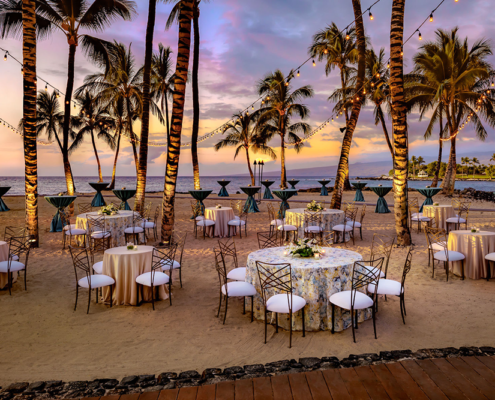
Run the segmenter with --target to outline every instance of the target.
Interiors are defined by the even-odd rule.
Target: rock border
[[[165,372],[158,375],[136,375],[124,377],[120,381],[116,379],[98,379],[91,381],[82,381],[66,382],[60,381],[20,382],[14,383],[0,390],[0,400],[57,399],[70,399],[86,397],[96,397],[115,394],[121,395],[135,393],[150,392],[192,386],[210,385],[223,381],[230,381],[240,379],[246,379],[319,370],[354,367],[395,362],[406,360],[417,360],[437,358],[446,358],[466,356],[495,356],[495,347],[485,347],[463,347],[457,348],[451,347],[436,349],[422,349],[415,352],[408,350],[383,351],[379,353],[353,354],[341,360],[336,357],[310,357],[272,362],[265,364],[259,364],[229,367],[224,369],[216,368],[208,368],[201,374],[194,370],[177,373],[173,372]]]

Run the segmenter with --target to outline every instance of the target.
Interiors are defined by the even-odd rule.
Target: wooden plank
[[[390,399],[385,389],[380,382],[373,371],[369,366],[354,367],[355,371],[366,390],[371,399]]]
[[[460,358],[449,358],[445,360],[447,361],[461,374],[484,396],[489,399],[495,400],[495,388],[488,382],[475,370],[468,365],[465,361]]]
[[[98,396],[96,397],[88,397],[82,398],[79,400],[98,400],[101,398]]]
[[[430,400],[448,400],[446,396],[430,378],[420,366],[413,360],[408,360],[400,362],[400,363],[412,378],[427,396]]]
[[[369,399],[370,398],[366,390],[360,381],[358,376],[353,368],[346,368],[338,370],[346,386],[348,392],[353,400]]]
[[[139,400],[157,400],[160,393],[161,392],[155,391],[157,392],[147,392],[143,393],[139,396]]]
[[[398,385],[403,388],[403,389],[411,400],[428,400],[428,398],[414,380],[404,368],[400,363],[390,363],[385,365],[389,370],[394,377]]]
[[[312,398],[308,383],[305,375],[301,373],[291,374],[288,375],[290,386],[292,393],[292,398],[295,400],[308,400]]]
[[[138,400],[140,395],[139,393],[135,393],[133,394],[125,394],[120,396],[119,400]]]
[[[324,378],[321,371],[313,371],[305,373],[308,384],[313,400],[331,400],[332,398]]]
[[[460,358],[464,361],[479,374],[489,383],[494,387],[495,387],[495,372],[491,370],[476,357],[462,357]]]
[[[226,382],[221,382],[217,384],[216,396],[216,400],[234,400],[235,396],[235,385],[234,381],[224,381]]]
[[[336,369],[322,370],[322,374],[326,382],[328,388],[333,399],[346,400],[352,400],[348,392],[344,382],[338,370]]]
[[[235,381],[235,399],[238,400],[254,400],[253,385],[252,379],[241,379]]]
[[[273,400],[273,396],[272,385],[271,381],[269,377],[262,377],[253,379],[254,400]]]
[[[495,359],[491,357],[487,356],[477,356],[476,358],[480,361],[491,370],[495,372]]]
[[[385,364],[372,365],[371,368],[385,389],[388,394],[392,399],[409,400],[409,397],[404,390],[400,387],[395,379],[388,369]]]
[[[216,385],[205,385],[200,387],[199,386],[197,395],[196,400],[215,400],[216,392]]]
[[[120,396],[119,394],[114,394],[116,395],[109,395],[100,397],[100,400],[119,400]]]
[[[160,391],[160,394],[158,400],[176,400],[178,395],[179,389],[167,389],[169,390],[164,390]]]
[[[291,389],[287,375],[278,375],[271,377],[273,395],[273,400],[288,400],[292,399]]]
[[[177,400],[196,400],[196,399],[198,388],[197,386],[193,387],[185,387],[180,389],[178,395]]]
[[[441,371],[438,368],[431,360],[416,360],[417,363],[428,375],[450,400],[465,400],[466,397],[457,389],[447,375],[446,375]]]

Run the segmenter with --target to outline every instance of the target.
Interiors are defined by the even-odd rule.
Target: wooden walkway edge
[[[389,399],[419,400],[426,399],[495,399],[495,357],[485,356],[417,360],[408,360],[399,362],[349,368],[320,370],[307,372],[222,382],[212,385],[199,386],[153,392],[86,398],[82,400],[298,400],[319,400],[336,399],[340,400]]]

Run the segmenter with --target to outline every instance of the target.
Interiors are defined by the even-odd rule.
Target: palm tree
[[[421,156],[420,155],[417,159],[418,169],[418,171],[421,171],[422,164],[425,164],[425,161],[423,157]]]
[[[476,170],[476,165],[479,165],[480,163],[480,161],[475,157],[471,160],[473,167],[473,178],[474,178]]]
[[[465,166],[464,171],[466,175],[466,166],[470,164],[471,161],[469,157],[461,157],[461,164]]]
[[[489,161],[491,162],[495,162],[495,153],[493,153],[493,154]]]
[[[438,182],[439,178],[441,165],[442,161],[443,143],[444,128],[443,121],[443,110],[440,106],[438,110],[439,116],[439,123],[440,127],[439,134],[439,148],[438,159],[435,170],[434,175],[434,177],[431,186],[436,188],[438,186]]]
[[[177,177],[180,155],[180,150],[186,86],[190,54],[191,28],[191,21],[193,13],[194,0],[182,0],[179,15],[179,31],[177,61],[175,74],[171,126],[169,145],[167,151],[167,160],[162,210],[161,242],[169,242],[173,233],[175,218],[174,212],[175,196]]]
[[[411,237],[408,222],[407,182],[408,180],[408,150],[407,107],[404,92],[403,59],[403,42],[404,14],[405,0],[393,0],[390,37],[390,83],[392,123],[394,147],[394,208],[397,243],[400,246],[409,246],[411,243]]]
[[[416,176],[415,168],[417,164],[417,157],[413,155],[411,158],[411,162],[413,171],[413,176]]]
[[[91,3],[87,0],[37,0],[36,5],[36,24],[38,37],[45,37],[55,30],[63,32],[66,37],[69,46],[68,69],[68,77],[65,95],[64,112],[63,133],[62,139],[64,168],[68,193],[73,196],[75,189],[68,158],[70,135],[70,119],[74,81],[75,61],[76,49],[80,43],[86,54],[94,61],[100,63],[108,62],[104,41],[93,36],[79,33],[84,29],[101,33],[115,19],[119,17],[125,20],[130,20],[135,11],[135,2],[128,0],[95,0]],[[19,31],[22,11],[22,0],[0,1],[0,28],[2,32],[1,38],[16,36]]]
[[[237,146],[234,156],[235,160],[241,151],[245,151],[247,164],[251,178],[251,182],[254,187],[255,183],[255,177],[252,170],[251,165],[249,152],[250,150],[254,153],[261,153],[267,155],[274,161],[277,157],[273,149],[266,144],[268,137],[258,134],[255,128],[256,124],[256,115],[247,113],[242,114],[238,113],[233,115],[234,122],[231,122],[225,126],[223,133],[228,135],[213,146],[216,151],[226,147]]]
[[[148,144],[150,119],[151,89],[151,74],[153,51],[153,33],[155,24],[156,8],[156,0],[149,0],[149,8],[146,35],[144,72],[143,77],[143,108],[141,130],[140,147],[137,174],[137,183],[136,200],[134,206],[136,212],[141,212],[144,208],[148,158]]]
[[[286,175],[285,157],[286,137],[287,135],[289,143],[294,145],[298,149],[302,144],[301,139],[296,133],[302,133],[307,134],[310,129],[308,124],[301,122],[294,125],[292,130],[288,129],[290,119],[297,115],[303,120],[307,118],[310,113],[309,108],[305,105],[298,102],[303,99],[312,97],[314,92],[311,86],[307,85],[294,90],[290,84],[291,77],[295,77],[295,72],[291,71],[287,78],[280,70],[267,74],[264,79],[260,80],[258,84],[258,92],[260,96],[266,96],[262,108],[258,111],[259,115],[256,130],[271,121],[275,121],[277,133],[280,137],[281,141],[281,187],[287,188]]]
[[[123,97],[117,97],[109,106],[111,109],[111,114],[114,118],[115,133],[113,138],[113,142],[116,143],[115,148],[115,154],[113,167],[112,174],[112,179],[108,189],[114,189],[115,186],[116,170],[122,134],[128,135],[130,129],[128,124],[128,120],[126,115],[126,111],[125,101]],[[135,120],[132,116],[130,120]]]
[[[34,240],[32,247],[39,247],[38,212],[38,188],[36,129],[36,58],[37,56],[35,0],[23,0],[22,5],[23,49],[23,69],[24,73],[23,80],[24,94],[23,109],[23,134],[24,150],[25,172],[25,221],[29,234]]]

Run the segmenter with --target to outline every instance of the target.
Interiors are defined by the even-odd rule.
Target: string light
[[[429,21],[432,22],[434,21],[433,14],[432,12],[430,15],[430,17]]]
[[[419,34],[418,37],[420,41],[422,40],[422,36],[420,31],[418,29]]]
[[[7,61],[8,56],[8,52],[6,52],[3,59],[5,60],[3,61]]]
[[[370,10],[369,15],[369,19],[372,21],[374,18]]]
[[[297,76],[298,78],[300,75],[300,71],[298,69]]]
[[[316,65],[315,60],[313,60],[312,63],[313,67],[317,66]]]

